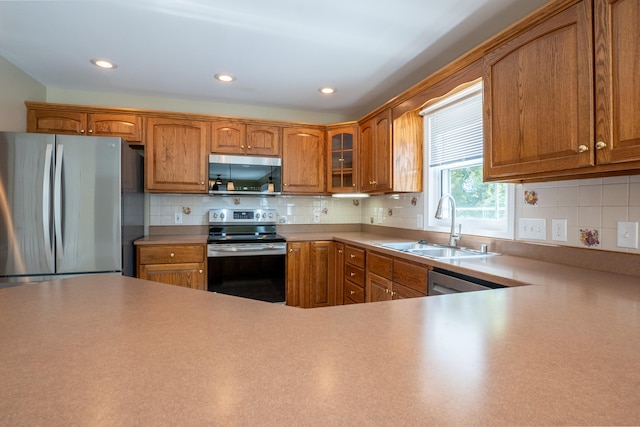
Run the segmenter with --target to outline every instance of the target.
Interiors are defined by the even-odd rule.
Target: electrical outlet
[[[626,222],[619,221],[617,224],[617,246],[623,248],[627,248],[638,249],[638,222]]]
[[[174,224],[182,224],[182,212],[175,212],[174,215]]]
[[[562,241],[567,242],[567,219],[552,219],[552,240],[557,241]]]
[[[315,223],[319,223],[320,221],[320,214],[318,213],[314,213],[313,218],[313,222]]]
[[[518,237],[522,239],[539,240],[546,240],[546,219],[535,219],[521,218],[519,222]]]

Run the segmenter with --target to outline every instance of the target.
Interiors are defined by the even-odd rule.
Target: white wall
[[[325,124],[347,121],[347,117],[337,114],[312,112],[300,110],[226,103],[200,100],[193,100],[119,93],[114,93],[68,90],[51,87],[47,87],[46,102],[56,103],[128,108],[200,114],[208,114],[249,118]]]
[[[24,104],[25,100],[43,102],[46,98],[46,87],[37,81],[14,65],[2,56],[0,56],[0,131],[26,131],[26,108]]]

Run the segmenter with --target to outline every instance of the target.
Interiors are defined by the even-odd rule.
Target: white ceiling
[[[88,91],[111,92],[288,108],[319,112],[334,112],[356,120],[546,2],[541,0],[236,0],[229,2],[214,0],[105,0],[101,1],[0,1],[0,54],[47,87]],[[90,58],[106,58],[118,64],[116,70],[100,70],[89,63]],[[238,79],[229,85],[214,81],[213,75],[221,72],[233,74]],[[324,86],[336,87],[339,92],[330,96],[319,94],[318,89]]]

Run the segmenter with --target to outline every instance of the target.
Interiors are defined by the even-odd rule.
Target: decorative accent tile
[[[590,247],[597,247],[600,245],[599,236],[599,231],[595,229],[591,230],[592,229],[580,229],[580,241],[583,246]]]
[[[538,194],[536,191],[530,190],[525,190],[524,193],[524,200],[525,204],[532,205],[536,205],[538,201]]]

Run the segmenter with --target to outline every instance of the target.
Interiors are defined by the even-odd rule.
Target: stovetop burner
[[[285,242],[284,238],[276,233],[276,224],[277,214],[275,210],[271,209],[213,209],[209,211],[209,232],[208,243],[216,244],[221,243],[258,243]]]

